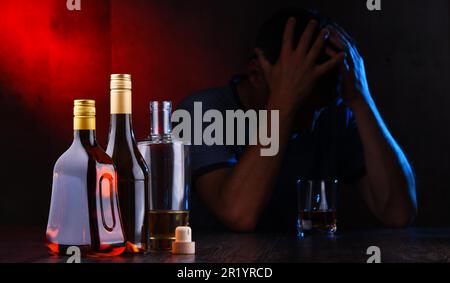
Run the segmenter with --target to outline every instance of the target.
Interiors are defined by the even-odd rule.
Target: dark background
[[[350,32],[359,43],[360,53],[364,56],[372,93],[388,126],[410,159],[417,175],[419,210],[416,226],[450,226],[449,161],[448,146],[450,142],[449,123],[450,89],[449,0],[424,1],[382,0],[382,11],[368,12],[365,0],[343,1],[275,1],[239,0],[216,1],[200,0],[180,1],[138,0],[130,1],[110,0],[82,1],[82,12],[67,12],[65,1],[57,0],[24,1],[0,0],[0,178],[0,223],[46,225],[49,206],[53,164],[70,144],[72,137],[72,101],[76,98],[94,98],[97,102],[97,135],[101,144],[105,145],[109,119],[109,73],[132,73],[134,86],[134,124],[137,137],[142,139],[148,132],[148,100],[153,99],[170,99],[177,103],[185,96],[199,89],[226,84],[233,74],[244,70],[258,26],[272,13],[284,6],[293,5],[316,8],[337,21]]]

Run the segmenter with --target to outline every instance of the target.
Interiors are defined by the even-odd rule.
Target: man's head
[[[290,8],[282,10],[275,14],[261,26],[256,39],[255,47],[262,51],[269,63],[273,65],[277,63],[281,50],[283,35],[288,19],[294,17],[296,20],[293,42],[294,46],[292,47],[294,50],[309,22],[314,19],[319,23],[313,35],[313,42],[319,35],[321,30],[327,26],[331,26],[336,28],[341,29],[337,24],[324,17],[317,12],[296,8]],[[336,68],[321,78],[318,82],[312,94],[307,102],[309,107],[319,108],[328,105],[333,102],[338,95],[340,78],[338,69]],[[269,94],[267,83],[265,82],[264,75],[258,61],[255,56],[250,62],[248,75],[250,80],[257,90],[258,94],[265,97]],[[323,51],[316,63],[320,64],[325,62],[330,58]],[[327,48],[335,49],[331,45]]]

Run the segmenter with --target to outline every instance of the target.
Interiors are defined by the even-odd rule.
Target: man
[[[294,229],[297,209],[295,183],[296,179],[337,179],[341,182],[339,217],[340,226],[356,226],[381,224],[387,227],[406,227],[413,219],[417,210],[414,174],[404,154],[387,129],[371,97],[363,62],[351,38],[339,26],[315,13],[293,9],[279,12],[263,25],[258,35],[254,58],[249,62],[247,74],[236,79],[227,87],[208,90],[194,94],[181,103],[180,108],[193,112],[193,102],[198,101],[203,102],[203,110],[216,109],[220,111],[242,109],[254,109],[279,110],[279,153],[272,157],[261,157],[260,152],[261,146],[193,146],[192,161],[194,173],[194,199],[200,199],[202,205],[192,208],[194,224],[210,223],[201,207],[205,206],[220,223],[235,231],[251,231],[255,229],[277,231]]]

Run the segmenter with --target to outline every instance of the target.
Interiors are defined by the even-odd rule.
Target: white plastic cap
[[[192,240],[192,231],[190,227],[186,226],[180,226],[176,228],[175,234],[176,242],[191,242]]]
[[[192,231],[190,227],[186,226],[180,226],[176,228],[175,233],[175,240],[172,244],[172,253],[175,254],[195,254],[195,242],[192,242]]]

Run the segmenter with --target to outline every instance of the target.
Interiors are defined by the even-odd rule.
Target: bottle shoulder
[[[178,145],[189,146],[192,144],[188,141],[183,140],[175,136],[171,135],[169,136],[162,136],[150,137],[145,139],[138,142],[138,147],[142,147],[154,145],[170,145],[174,144]]]
[[[69,170],[82,170],[82,168],[86,168],[89,164],[91,162],[96,165],[101,166],[110,166],[115,169],[114,163],[112,159],[108,156],[100,146],[84,146],[78,143],[74,143],[60,156],[55,164],[54,171]]]
[[[190,143],[187,143],[181,140],[174,139],[172,140],[145,140],[138,142],[138,147],[141,153],[153,149],[162,149],[166,148],[168,149],[183,148],[186,150],[190,148]]]
[[[106,153],[111,157],[115,164],[117,168],[119,175],[119,179],[144,179],[148,178],[148,173],[149,171],[145,161],[140,152],[137,144],[134,140],[129,142],[124,143],[120,143],[114,142],[115,143],[108,142],[108,145]]]
[[[97,163],[107,165],[111,165],[115,166],[115,164],[113,160],[104,150],[101,146],[97,145],[98,146],[87,148],[88,155],[96,161]]]

